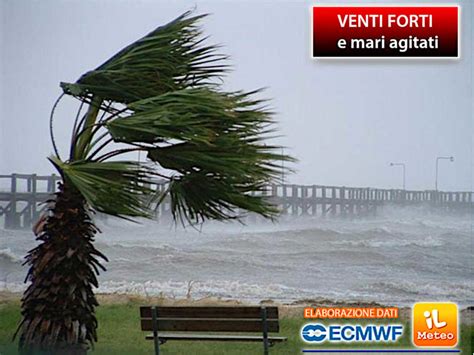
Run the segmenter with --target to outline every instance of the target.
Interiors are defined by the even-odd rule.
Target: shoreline
[[[303,319],[303,310],[307,307],[356,307],[360,308],[369,307],[397,307],[399,310],[399,320],[409,322],[411,318],[411,307],[399,307],[392,305],[373,302],[355,302],[335,301],[327,299],[303,299],[287,303],[275,301],[270,299],[252,303],[248,301],[235,299],[223,299],[214,297],[194,298],[174,298],[155,296],[145,296],[137,294],[117,293],[97,293],[96,295],[99,305],[119,305],[134,304],[172,306],[224,306],[247,305],[267,305],[278,306],[282,318],[299,318]],[[20,302],[22,293],[18,292],[0,291],[0,308],[4,304]],[[470,325],[474,323],[474,309],[471,305],[470,307],[459,308],[460,318],[460,323]]]

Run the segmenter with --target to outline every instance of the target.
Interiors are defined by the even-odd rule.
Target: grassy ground
[[[136,300],[129,300],[125,302],[105,304],[98,308],[99,330],[99,340],[91,355],[108,354],[153,354],[153,342],[144,340],[145,333],[140,330],[139,321],[138,306],[145,302]],[[241,355],[262,354],[263,345],[258,343],[169,342],[161,347],[162,355],[181,354],[196,354],[215,355],[219,354]],[[302,317],[302,313],[294,314],[282,312],[281,327],[280,335],[288,337],[288,342],[277,344],[269,350],[271,354],[301,354],[302,348],[317,348],[313,346],[308,346],[300,340],[299,333],[301,326],[307,322]],[[0,301],[0,355],[17,354],[16,344],[11,342],[11,337],[19,320],[19,300]],[[474,337],[474,330],[472,325],[465,324],[461,325],[461,340],[458,348],[462,349],[463,354],[472,354],[472,344]],[[406,327],[402,339],[393,346],[400,348],[411,348],[410,333],[407,322],[405,321]],[[334,345],[325,345],[318,348],[334,348]]]

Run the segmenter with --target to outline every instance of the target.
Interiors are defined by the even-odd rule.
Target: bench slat
[[[158,318],[238,318],[242,319],[247,318],[255,319],[256,318],[261,318],[261,307],[255,307],[207,307],[161,307],[157,306]],[[278,307],[266,307],[267,311],[267,319],[278,319]],[[142,306],[140,309],[140,314],[142,318],[152,318],[151,306]]]
[[[200,334],[185,334],[162,333],[158,336],[162,340],[189,340],[212,341],[246,341],[263,342],[263,336],[241,335],[222,335]],[[269,341],[274,342],[280,342],[287,341],[287,337],[273,337],[268,337]],[[153,334],[145,336],[147,340],[153,340]]]
[[[257,332],[262,331],[263,328],[261,319],[191,319],[181,318],[177,319],[163,318],[158,318],[158,330],[161,331],[213,331],[217,332],[221,331],[230,332]],[[152,319],[143,318],[141,321],[141,329],[144,331],[148,331],[153,330],[152,325]],[[278,320],[268,320],[267,323],[269,332],[279,332],[279,324]]]

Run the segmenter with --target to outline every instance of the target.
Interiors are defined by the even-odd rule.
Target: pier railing
[[[408,206],[413,205],[425,205],[431,208],[454,212],[465,212],[472,213],[474,209],[474,192],[464,191],[450,192],[430,190],[422,191],[416,191],[393,189],[364,188],[339,186],[272,184],[267,186],[262,193],[278,206],[282,215],[297,216],[355,216],[375,215],[378,209],[388,205]],[[60,177],[56,175],[45,176],[18,174],[0,175],[0,219],[6,228],[29,228],[46,207],[44,201],[48,200],[56,190]],[[158,218],[167,218],[170,214],[170,200],[166,198],[161,205],[156,207],[156,214]],[[157,180],[149,186],[158,192],[163,192],[167,185]]]

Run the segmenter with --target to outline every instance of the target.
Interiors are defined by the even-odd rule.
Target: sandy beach
[[[356,307],[360,308],[367,307],[393,307],[390,305],[370,303],[335,302],[327,299],[313,300],[302,300],[289,303],[285,303],[275,302],[271,300],[263,300],[257,303],[250,303],[246,301],[236,300],[226,300],[210,297],[199,299],[176,299],[153,296],[146,297],[141,295],[131,294],[103,294],[97,294],[99,305],[116,305],[137,304],[150,305],[173,306],[223,306],[246,305],[270,305],[278,307],[280,316],[284,318],[303,318],[303,310],[307,307]],[[3,304],[20,302],[21,297],[21,293],[17,293],[5,291],[0,291],[0,308]],[[460,309],[460,319],[463,324],[473,324],[474,316],[474,309],[471,307]],[[411,307],[399,307],[399,320],[403,322],[409,322],[411,318]]]

